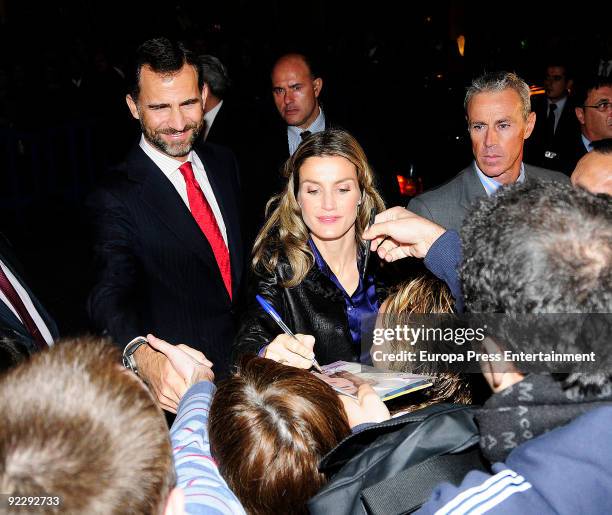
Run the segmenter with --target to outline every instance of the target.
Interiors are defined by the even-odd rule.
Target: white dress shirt
[[[44,322],[41,316],[36,309],[30,297],[25,289],[19,281],[5,264],[0,259],[0,265],[5,274],[17,293],[47,344],[51,346],[53,345],[53,338],[48,328]],[[23,325],[23,321],[12,304],[0,289],[0,300],[5,303],[17,318]]]
[[[160,169],[172,184],[189,210],[190,210],[185,180],[179,169],[183,163],[161,152],[148,143],[143,134],[140,141],[140,146],[143,150],[153,161]],[[193,150],[187,155],[187,161],[191,162],[193,171],[196,179],[206,198],[212,210],[226,245],[228,247],[227,233],[223,218],[202,162]]]
[[[566,96],[556,102],[554,102],[557,107],[553,113],[555,117],[554,132],[556,132],[559,121],[564,108],[567,101],[567,96]],[[553,102],[548,99],[547,104],[547,117],[550,110],[550,106]]]

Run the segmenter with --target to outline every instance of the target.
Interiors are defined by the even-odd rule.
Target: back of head
[[[425,316],[429,314],[453,314],[454,301],[449,289],[442,281],[431,275],[424,275],[407,282],[403,283],[388,296],[381,310],[384,328],[411,326],[436,326],[438,322],[446,324],[448,319],[443,320]],[[467,376],[460,372],[452,370],[452,366],[443,361],[390,361],[387,365],[390,370],[429,375],[432,380],[432,386],[421,393],[424,402],[415,404],[413,398],[410,412],[440,402],[469,404],[472,400],[470,384]],[[429,353],[440,352],[439,342],[434,343],[417,339],[409,344],[404,340],[399,341],[394,340],[390,342],[392,354],[397,354],[404,350],[415,352],[425,351]]]
[[[171,446],[164,417],[149,393],[139,380],[121,368],[119,351],[110,343],[91,338],[83,338],[59,343],[10,371],[0,381],[0,409],[3,422],[0,428],[0,491],[21,496],[53,495],[61,497],[61,511],[69,513],[107,514],[142,513],[161,513],[175,480]]]
[[[140,77],[142,68],[145,67],[149,68],[155,73],[162,75],[172,75],[180,71],[185,64],[194,66],[198,74],[199,89],[201,90],[203,85],[203,79],[198,66],[197,57],[180,42],[170,40],[163,37],[148,40],[138,47],[135,55],[134,60],[129,72],[128,82],[129,92],[133,100],[137,101],[140,90]]]
[[[324,475],[318,472],[318,461],[351,431],[341,402],[333,389],[307,371],[287,366],[260,357],[246,356],[242,359],[237,374],[219,384],[210,409],[209,426],[211,449],[222,474],[247,511],[253,514],[284,513],[306,513],[305,503],[324,483]]]
[[[499,72],[487,73],[475,79],[467,90],[464,102],[464,107],[467,113],[468,106],[471,99],[476,95],[480,93],[488,93],[501,92],[510,89],[515,91],[520,96],[523,117],[526,121],[531,111],[530,93],[529,88],[526,82],[514,73],[502,71]]]
[[[603,313],[612,312],[612,199],[608,196],[594,196],[563,183],[531,179],[522,183],[505,188],[492,198],[482,200],[463,224],[462,231],[464,254],[461,276],[467,309],[474,313],[506,313],[510,314],[539,313]]]
[[[200,55],[198,58],[200,75],[202,79],[207,85],[210,91],[213,95],[221,100],[225,97],[231,85],[231,82],[226,68],[223,64],[217,57],[210,55]]]
[[[585,154],[578,162],[571,176],[571,181],[574,186],[580,187],[594,194],[603,194],[612,195],[612,137],[591,142],[592,151]]]

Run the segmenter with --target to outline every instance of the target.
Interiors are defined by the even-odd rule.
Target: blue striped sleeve
[[[491,475],[478,471],[473,471],[468,474],[460,486],[456,487],[448,483],[443,483],[436,487],[430,499],[417,513],[422,515],[426,514],[445,515],[478,515],[491,512],[498,514],[543,513],[540,499],[531,493],[532,485],[520,474],[497,463],[494,467],[497,473]],[[515,494],[530,492],[527,498],[516,498]],[[536,508],[535,512],[528,509],[530,505]]]
[[[185,512],[189,514],[224,515],[246,514],[244,509],[221,475],[211,454],[207,426],[209,409],[215,389],[214,383],[202,382],[191,387],[185,394],[178,407],[177,415],[170,431],[178,486],[185,492]]]

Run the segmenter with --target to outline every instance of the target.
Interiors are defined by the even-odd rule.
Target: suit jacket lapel
[[[5,244],[0,243],[0,256],[3,262],[10,271],[25,290],[30,298],[35,309],[39,314],[54,340],[59,338],[59,332],[55,322],[29,287],[27,283],[22,278],[16,264],[16,260],[11,251]],[[0,317],[20,334],[26,335],[28,339],[31,337],[23,324],[15,315],[10,308],[3,303],[5,302],[0,302]]]
[[[461,206],[469,210],[476,200],[483,197],[486,197],[486,191],[477,174],[474,162],[471,165],[462,171],[463,177],[462,185],[463,185],[460,202]]]
[[[133,180],[142,182],[141,198],[143,202],[147,204],[169,230],[176,235],[186,248],[199,257],[205,265],[214,270],[213,276],[217,277],[224,290],[224,287],[212,248],[185,204],[172,184],[154,162],[150,160],[142,150],[138,147],[133,150],[128,159],[129,177]]]

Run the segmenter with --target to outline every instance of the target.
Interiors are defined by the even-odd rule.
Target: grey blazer
[[[409,202],[408,209],[417,214],[435,222],[443,227],[459,231],[466,215],[470,210],[477,199],[486,197],[486,192],[480,180],[472,163],[451,180],[440,186],[415,197]],[[525,164],[525,178],[536,177],[565,182],[570,181],[567,176],[558,172]]]

